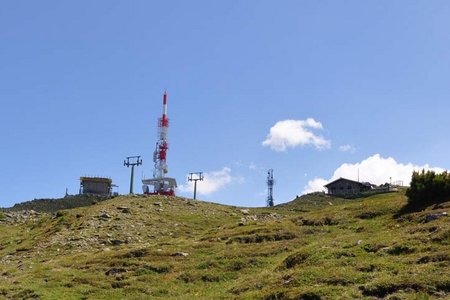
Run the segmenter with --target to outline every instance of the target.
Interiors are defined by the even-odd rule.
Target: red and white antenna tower
[[[156,143],[156,148],[153,154],[154,168],[153,175],[153,179],[143,179],[143,185],[144,193],[148,194],[171,195],[175,195],[176,181],[174,178],[165,177],[168,172],[167,159],[167,152],[169,148],[168,139],[169,120],[167,116],[167,92],[165,92],[163,96],[163,112],[162,117],[158,119],[158,139]],[[149,186],[153,186],[153,191],[151,191]]]
[[[162,117],[158,119],[158,140],[156,144],[156,148],[153,154],[153,160],[155,164],[155,168],[153,174],[154,178],[163,178],[168,172],[168,168],[166,160],[167,158],[168,142],[168,138],[169,120],[167,116],[167,92],[165,92],[163,96],[163,112]]]

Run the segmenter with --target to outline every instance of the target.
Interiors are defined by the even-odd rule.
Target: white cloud
[[[435,167],[431,167],[427,164],[421,166],[410,163],[407,164],[399,163],[392,157],[384,158],[379,155],[381,154],[376,154],[356,164],[345,163],[335,170],[332,176],[328,181],[323,178],[315,178],[309,181],[307,185],[304,187],[303,194],[312,192],[325,190],[324,186],[325,184],[341,177],[356,180],[358,179],[358,169],[360,181],[373,183],[379,185],[390,181],[391,177],[393,182],[395,181],[402,181],[404,185],[410,185],[411,176],[414,170],[432,170],[438,172],[444,171],[444,169]]]
[[[266,140],[263,141],[262,146],[269,146],[272,150],[280,152],[285,151],[289,148],[293,148],[299,146],[312,145],[319,149],[330,148],[330,141],[325,139],[321,135],[317,135],[311,130],[322,130],[323,128],[322,123],[315,121],[312,117],[305,120],[287,120],[279,121],[271,128]]]
[[[349,152],[354,153],[356,149],[352,146],[347,144],[346,145],[342,145],[339,147],[339,151],[344,152]]]
[[[223,188],[234,181],[241,182],[245,179],[238,177],[240,178],[233,177],[231,174],[231,169],[225,166],[222,170],[202,173],[204,178],[203,181],[197,181],[197,194],[202,195],[209,195]],[[194,182],[186,182],[186,184],[178,186],[178,190],[183,193],[193,193],[194,189]]]
[[[324,185],[328,183],[328,181],[322,178],[317,178],[317,177],[312,180],[308,181],[308,185],[304,187],[302,194],[305,194],[318,191],[322,191],[325,190]]]

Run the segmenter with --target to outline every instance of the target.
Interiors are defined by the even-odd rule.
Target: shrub
[[[412,177],[411,183],[410,187],[406,190],[406,195],[408,198],[408,204],[414,206],[424,206],[444,202],[450,199],[450,174],[446,171],[440,174],[433,171],[427,171],[423,170],[420,172],[413,172]]]

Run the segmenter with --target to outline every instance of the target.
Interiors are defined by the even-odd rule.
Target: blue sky
[[[186,174],[193,171],[205,171],[207,181],[199,183],[200,199],[234,205],[264,206],[266,170],[273,167],[276,184],[274,190],[275,203],[290,201],[298,194],[319,189],[324,182],[340,176],[357,177],[355,170],[360,169],[361,179],[382,183],[391,179],[406,181],[412,169],[424,167],[446,169],[450,167],[448,130],[450,106],[450,3],[446,1],[74,1],[5,1],[0,4],[0,206],[6,207],[32,198],[63,197],[66,187],[72,195],[78,192],[80,176],[109,176],[118,184],[120,193],[128,192],[129,170],[122,165],[125,156],[142,155],[145,164],[136,169],[136,191],[142,174],[150,177],[153,169],[152,154],[156,140],[156,121],[161,113],[162,94],[166,88],[169,94],[170,142],[168,161],[170,173],[181,185],[178,195],[191,196],[190,186],[186,184]]]

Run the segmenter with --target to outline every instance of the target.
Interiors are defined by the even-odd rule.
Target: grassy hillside
[[[392,193],[352,200],[344,200],[321,195],[304,196],[288,204],[272,208],[245,209],[172,197],[121,197],[97,203],[91,206],[59,211],[53,214],[29,214],[24,217],[16,216],[22,212],[3,212],[0,216],[0,297],[15,299],[146,299],[150,298],[173,299],[348,299],[356,298],[417,299],[444,299],[450,297],[450,218],[440,213],[450,211],[450,202],[416,213],[405,214],[394,217],[406,203],[403,193]]]

